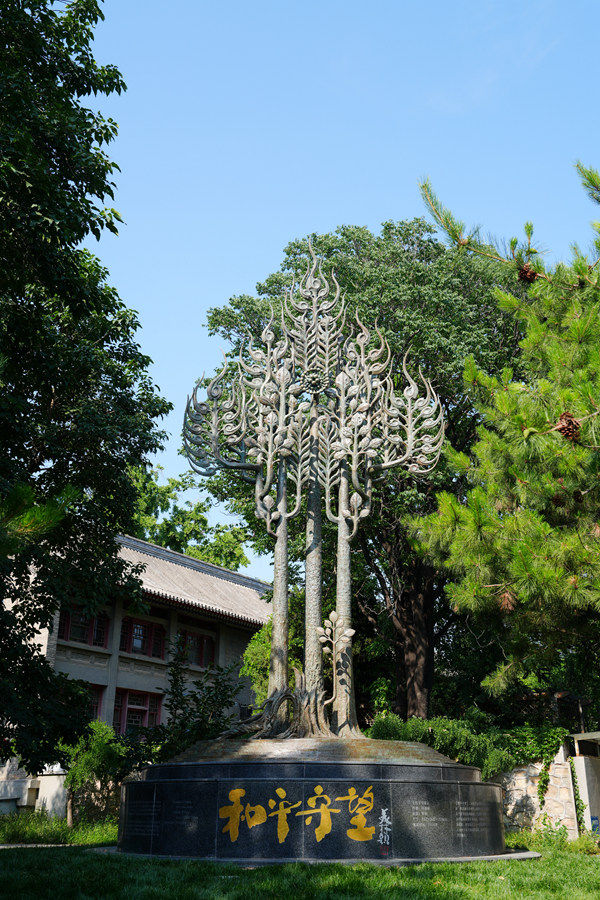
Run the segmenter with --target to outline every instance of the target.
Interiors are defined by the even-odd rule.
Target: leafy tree
[[[15,619],[9,610],[0,605],[0,759],[4,760],[17,755],[30,771],[37,772],[46,764],[57,760],[57,746],[61,740],[68,742],[77,740],[89,717],[89,694],[83,684],[54,671],[46,659],[39,652],[39,645],[23,640],[20,631],[14,628]]]
[[[168,724],[156,726],[143,735],[144,742],[150,750],[154,762],[167,761],[197,741],[215,738],[227,728],[233,716],[232,708],[242,687],[234,666],[223,668],[219,666],[206,667],[192,682],[187,675],[187,653],[183,640],[178,638],[170,655],[167,674],[168,684],[165,694],[165,703],[169,712]]]
[[[357,311],[369,327],[378,321],[394,353],[397,385],[402,388],[401,360],[410,345],[412,368],[419,364],[438,390],[446,411],[448,440],[460,451],[469,449],[480,417],[461,380],[465,359],[472,353],[482,366],[494,372],[518,357],[519,326],[509,314],[498,309],[491,288],[502,282],[494,265],[448,250],[433,237],[433,228],[419,218],[409,222],[385,222],[379,235],[365,228],[345,226],[330,234],[312,236],[315,249],[333,267],[346,292],[349,322]],[[390,687],[396,709],[404,715],[426,716],[432,680],[435,645],[456,618],[444,596],[444,574],[417,548],[408,531],[410,516],[432,510],[435,490],[445,489],[459,493],[465,484],[445,463],[424,483],[397,469],[376,490],[372,515],[361,526],[353,558],[353,592],[359,626],[356,645],[358,690],[394,669],[394,682]],[[209,314],[209,329],[231,340],[235,357],[249,331],[256,341],[268,320],[272,303],[277,323],[283,289],[305,272],[308,255],[307,241],[297,240],[286,247],[282,268],[256,287],[258,296],[239,296]],[[217,498],[230,501],[231,506],[253,529],[256,550],[270,552],[271,541],[254,517],[252,500],[234,476],[221,475],[212,480],[211,489]],[[324,613],[333,605],[335,540],[331,526],[324,525]],[[303,557],[304,538],[300,518],[290,523],[291,555],[298,563]],[[367,693],[357,699],[364,716],[374,700]],[[516,278],[509,272],[502,276],[519,290]],[[380,637],[371,645],[366,638],[367,630]]]
[[[65,786],[67,790],[67,818],[69,826],[73,825],[74,805],[93,809],[95,813],[105,817],[110,813],[114,812],[116,791],[121,782],[131,771],[131,754],[126,742],[116,734],[111,726],[100,720],[94,720],[88,724],[86,729],[77,742],[70,746],[63,744],[59,745],[59,751],[65,761],[67,772],[65,779]]]
[[[0,557],[6,558],[15,553],[24,542],[34,541],[44,535],[64,517],[64,505],[68,502],[66,494],[44,505],[36,504],[34,491],[30,485],[14,484],[0,502]]]
[[[152,468],[139,468],[132,470],[132,477],[137,490],[135,524],[132,535],[182,553],[237,571],[241,567],[250,564],[244,552],[244,544],[247,539],[246,531],[242,526],[209,525],[208,514],[211,504],[209,500],[181,500],[182,494],[196,487],[196,480],[192,474],[188,473],[178,478],[168,478],[166,484],[159,484],[159,477],[162,467],[158,466]]]
[[[240,674],[246,676],[250,679],[258,704],[264,702],[268,696],[269,670],[272,629],[272,620],[271,617],[263,627],[253,634],[245,649]],[[291,608],[289,638],[289,670],[290,684],[294,683],[293,668],[302,669],[301,657],[302,653],[302,620],[298,614],[303,612],[298,589],[292,591],[290,596]]]
[[[27,287],[35,284],[73,308],[88,304],[94,299],[81,292],[81,243],[90,233],[98,237],[105,226],[115,232],[121,216],[103,203],[114,196],[113,172],[119,167],[107,157],[105,147],[117,134],[117,124],[82,104],[82,98],[121,92],[125,87],[121,74],[113,65],[100,66],[92,56],[91,45],[94,27],[103,16],[97,0],[78,0],[59,7],[48,0],[4,0],[0,25],[0,69],[2,76],[0,106],[0,297],[22,297]]]
[[[466,234],[463,226],[441,205],[426,182],[423,189],[438,222],[465,253],[494,258],[530,286],[525,297],[497,290],[498,305],[524,329],[520,373],[505,366],[500,374],[468,357],[465,372],[466,387],[483,420],[471,454],[448,452],[448,463],[457,478],[467,477],[470,487],[464,498],[446,491],[438,494],[436,511],[415,523],[424,545],[451,575],[446,591],[454,607],[502,619],[503,658],[491,661],[485,685],[497,695],[518,682],[535,690],[545,689],[557,675],[581,671],[582,651],[590,653],[597,644],[600,607],[600,287],[597,258],[590,260],[576,247],[571,263],[547,268],[534,246],[532,225],[525,225],[525,241],[511,240],[507,257],[479,240],[476,233]],[[600,174],[578,164],[584,186],[594,201],[600,203]],[[600,257],[600,237],[595,238],[595,254]]]
[[[133,527],[136,494],[129,467],[143,465],[163,440],[155,421],[171,407],[158,394],[148,374],[149,361],[135,341],[138,320],[106,282],[107,271],[79,244],[90,234],[99,234],[103,226],[115,231],[118,215],[102,205],[112,195],[114,166],[104,150],[117,126],[82,104],[82,97],[123,89],[122,77],[114,67],[97,65],[91,51],[92,29],[102,14],[95,0],[79,0],[59,8],[47,1],[9,2],[3,5],[0,44],[2,83],[0,98],[0,350],[3,386],[0,396],[0,506],[9,513],[19,497],[28,504],[22,523],[63,506],[66,489],[71,500],[53,525],[0,560],[0,591],[13,602],[0,607],[0,741],[33,769],[52,759],[49,735],[64,727],[66,739],[72,737],[64,683],[36,651],[38,631],[49,626],[60,603],[80,606],[88,612],[122,594],[129,598],[142,595],[136,571],[118,558],[117,534]]]

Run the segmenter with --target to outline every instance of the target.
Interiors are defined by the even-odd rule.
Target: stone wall
[[[540,808],[537,791],[540,776],[543,766],[541,762],[517,768],[500,776],[500,782],[504,789],[504,802],[503,806],[505,826],[508,831],[526,827],[535,827],[546,815],[554,827],[562,826],[566,828],[571,839],[577,838],[578,834],[571,768],[565,752],[561,747],[550,767],[548,788],[546,793],[544,807]]]

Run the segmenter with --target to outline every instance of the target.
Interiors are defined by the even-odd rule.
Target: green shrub
[[[132,757],[132,750],[122,738],[116,735],[111,726],[101,720],[94,720],[88,724],[85,732],[75,746],[61,746],[61,754],[67,761],[67,773],[64,784],[73,800],[73,813],[79,818],[102,820],[117,813],[119,802],[119,786],[123,779],[134,767],[136,761]]]
[[[140,734],[142,756],[145,751],[149,758],[145,761],[163,762],[182,752],[195,742],[215,738],[230,726],[234,714],[230,711],[243,686],[234,664],[226,668],[215,665],[206,668],[190,683],[187,677],[187,651],[181,639],[177,639],[172,647],[167,671],[168,685],[165,697],[165,703],[169,711],[169,719],[167,725],[159,725]]]
[[[545,816],[540,826],[533,829],[521,829],[506,835],[506,843],[508,848],[516,850],[525,849],[540,852],[566,851],[591,855],[600,854],[600,843],[598,836],[588,831],[582,831],[577,839],[569,841],[567,830],[562,826],[553,826]]]
[[[520,765],[538,761],[547,761],[553,758],[568,732],[563,728],[523,726],[506,731],[493,728],[478,733],[473,720],[455,720],[442,717],[427,719],[412,718],[405,722],[392,713],[384,713],[377,716],[369,732],[370,738],[406,741],[414,741],[426,744],[446,756],[460,763],[481,769],[483,779],[486,780]]]
[[[50,817],[45,810],[37,812],[26,810],[0,816],[0,844],[64,844],[87,845],[112,844],[116,842],[117,834],[117,821],[109,818],[99,822],[79,822],[71,829],[65,819]]]

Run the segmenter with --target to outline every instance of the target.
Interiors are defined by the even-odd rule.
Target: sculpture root
[[[275,691],[261,706],[257,707],[254,715],[223,733],[220,737],[230,737],[244,735],[251,735],[255,738],[284,738],[319,736],[332,736],[324,705],[324,692],[315,690],[307,691],[304,674],[295,668],[296,689],[292,690],[288,687]],[[289,716],[281,717],[280,710],[285,703],[291,707]]]

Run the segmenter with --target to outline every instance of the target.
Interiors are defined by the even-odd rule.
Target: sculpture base
[[[233,861],[398,861],[498,855],[505,853],[501,786],[481,782],[479,770],[461,766],[421,744],[367,739],[309,738],[288,740],[218,741],[198,743],[175,761],[150,767],[123,785],[118,846],[122,852]]]

